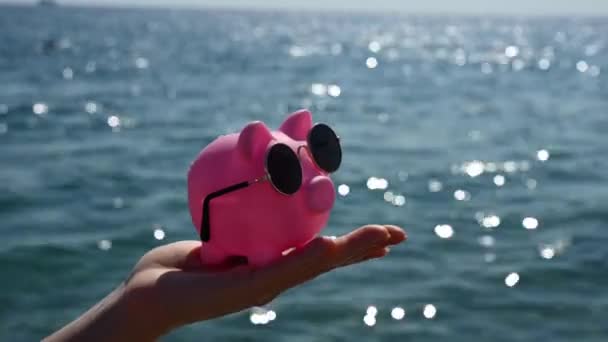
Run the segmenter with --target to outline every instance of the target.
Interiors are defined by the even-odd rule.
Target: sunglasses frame
[[[210,193],[203,200],[200,233],[200,238],[202,242],[208,242],[210,239],[210,222],[209,213],[210,201],[213,199],[227,194],[247,187],[254,184],[269,181],[275,191],[285,196],[289,196],[298,191],[302,184],[302,180],[297,188],[292,194],[288,194],[278,189],[274,183],[268,170],[268,156],[273,147],[277,145],[284,145],[290,147],[286,144],[282,143],[276,143],[265,152],[264,167],[264,175],[249,181],[240,182]],[[298,146],[296,152],[290,149],[292,153],[294,153],[299,162],[300,167],[300,171],[302,171],[302,164],[299,157],[301,148],[304,148],[307,152],[315,167],[327,174],[332,173],[320,167],[315,159],[313,154],[310,149],[310,137],[314,128],[320,126],[320,125],[328,127],[334,134],[339,143],[340,138],[329,125],[322,123],[316,123],[310,130],[307,135],[306,144]],[[340,158],[342,153],[342,149],[340,145]]]

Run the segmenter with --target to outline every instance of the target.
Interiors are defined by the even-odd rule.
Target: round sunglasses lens
[[[271,148],[268,154],[266,167],[272,183],[279,192],[290,195],[294,193],[299,189],[302,182],[302,170],[298,159],[295,153],[286,144],[274,144]]]
[[[329,173],[334,172],[339,168],[342,160],[342,153],[340,143],[338,138],[334,131],[328,126],[324,124],[317,124],[310,130],[308,145],[315,161],[319,167]]]

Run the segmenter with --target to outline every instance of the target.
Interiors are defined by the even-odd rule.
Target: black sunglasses
[[[275,144],[267,151],[265,161],[265,175],[250,181],[246,181],[232,185],[209,194],[203,199],[200,237],[203,242],[210,241],[210,229],[209,206],[211,200],[218,197],[263,181],[269,181],[277,192],[286,195],[291,195],[298,191],[302,183],[302,168],[298,156],[302,148],[307,150],[316,166],[328,173],[333,173],[339,168],[342,158],[342,153],[339,138],[333,130],[326,124],[320,123],[313,126],[307,136],[307,145],[298,146],[297,155],[288,145],[281,143]]]

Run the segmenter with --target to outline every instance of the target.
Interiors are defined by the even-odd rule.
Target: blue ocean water
[[[332,273],[284,294],[269,305],[274,321],[262,310],[242,313],[176,330],[165,340],[414,341],[608,341],[608,191],[606,171],[608,167],[608,19],[600,18],[457,17],[200,10],[162,10],[0,7],[0,266],[0,341],[30,341],[40,339],[86,310],[122,281],[143,252],[167,242],[197,238],[187,212],[185,177],[189,163],[199,150],[220,134],[236,131],[255,118],[277,127],[288,112],[307,106],[319,121],[329,122],[342,136],[345,162],[334,178],[340,193],[325,234],[337,236],[365,223],[394,223],[406,228],[410,241],[393,249],[387,258]]]

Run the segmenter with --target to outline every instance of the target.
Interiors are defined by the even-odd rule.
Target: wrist
[[[123,283],[77,319],[67,325],[44,340],[48,342],[59,341],[153,341],[169,330],[168,326],[160,323],[158,317],[152,312],[145,310],[145,296],[131,289]]]
[[[115,305],[117,317],[120,317],[121,322],[117,322],[121,329],[125,330],[125,336],[129,336],[128,340],[147,341],[155,340],[169,331],[176,325],[170,321],[166,311],[159,301],[159,297],[154,288],[134,286],[128,283],[120,286],[117,290]]]

